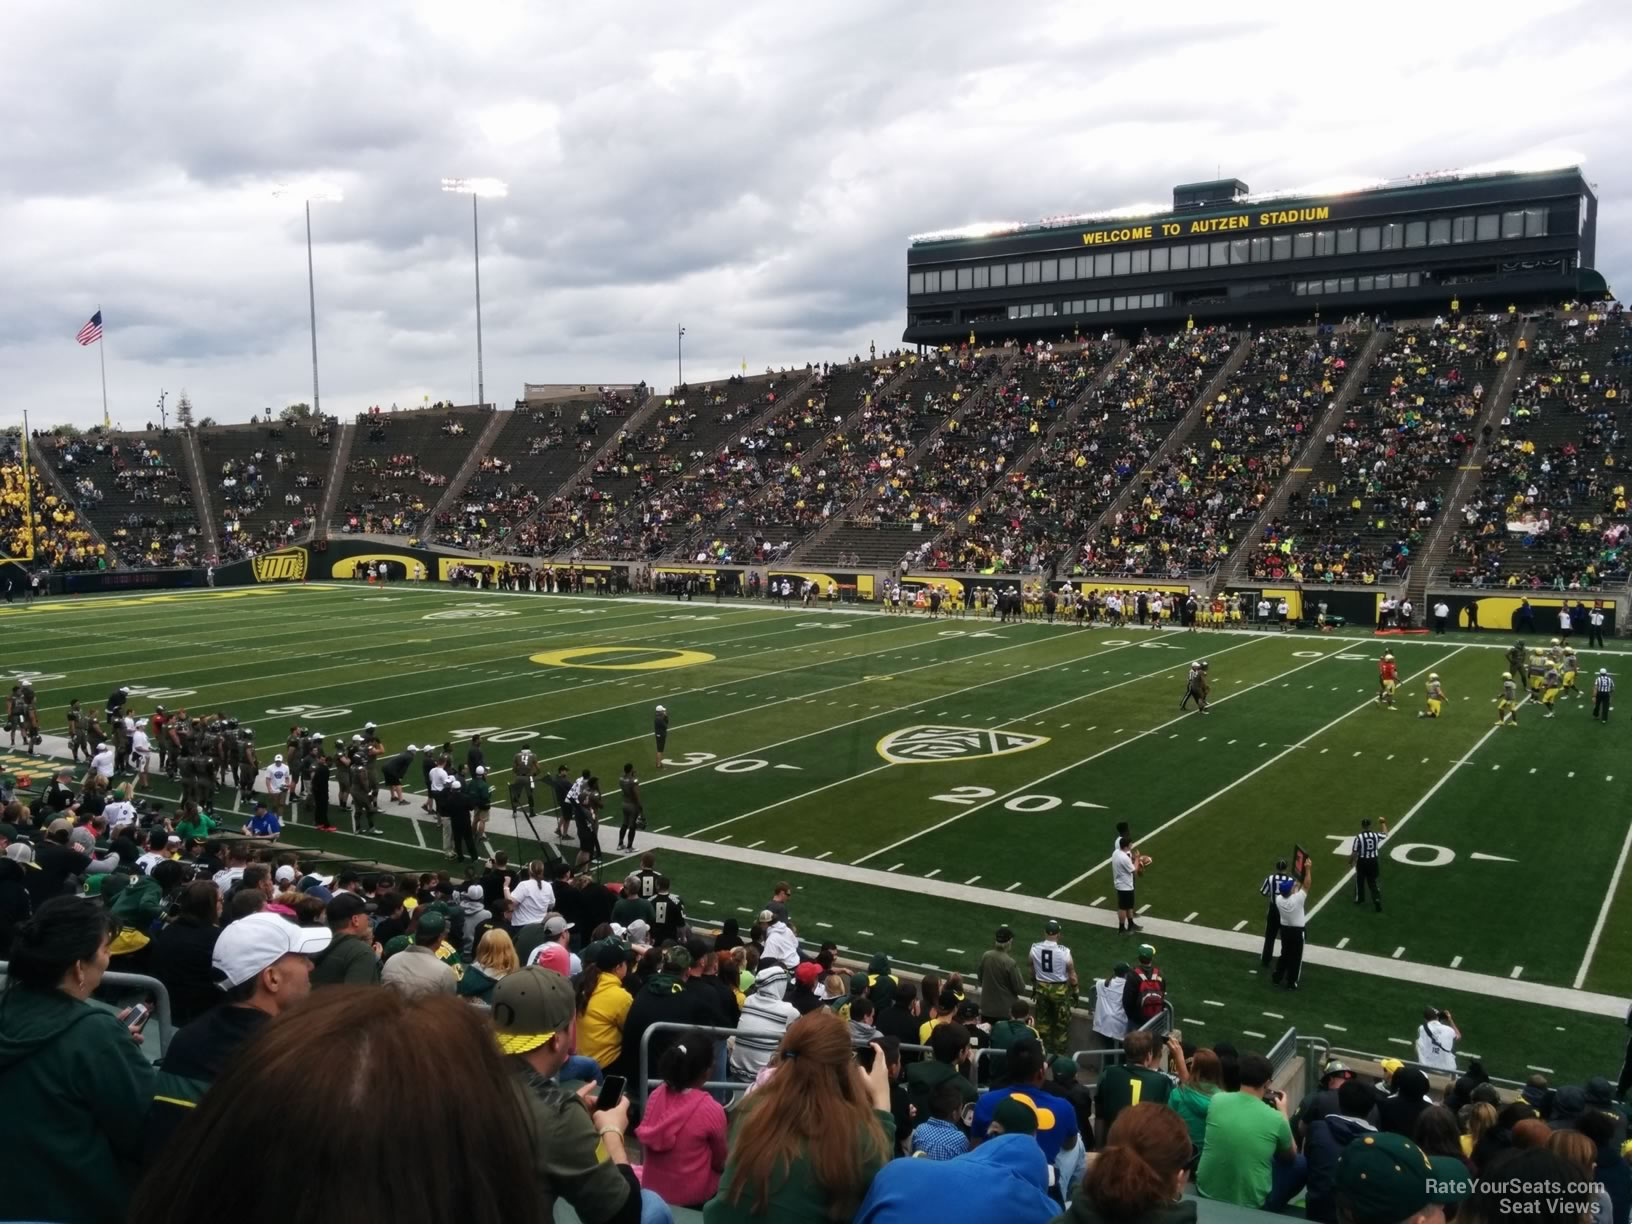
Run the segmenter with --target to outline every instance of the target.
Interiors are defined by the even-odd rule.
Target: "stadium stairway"
[[[1002,490],[1005,483],[1023,476],[1031,464],[1058,435],[1075,424],[1083,409],[1103,387],[1116,368],[1128,358],[1130,350],[1127,342],[1119,340],[1112,355],[1085,385],[1079,395],[1068,405],[1059,419],[1016,458],[975,503],[965,509],[962,518],[985,511]],[[945,541],[959,530],[961,521],[948,522],[942,531],[929,542],[932,547]]]
[[[795,456],[795,463],[806,468],[822,459],[834,437],[856,432],[868,403],[861,389],[867,377],[875,372],[880,362],[870,361],[841,368],[825,392],[824,409],[842,406],[848,394],[857,396],[855,406],[832,428],[824,431],[823,436]],[[677,559],[690,553],[706,534],[721,536],[740,532],[746,519],[756,518],[756,509],[769,500],[780,486],[774,481],[768,481],[753,493],[744,504],[712,524],[705,524],[689,535],[671,554]],[[877,397],[881,399],[899,389],[908,373],[903,370],[877,390]],[[859,377],[860,381],[851,386],[851,380]],[[761,525],[751,523],[757,531]]]
[[[494,411],[439,500],[432,506],[419,527],[419,534],[428,535],[438,515],[446,510],[461,495],[479,466],[480,461],[487,455],[493,443],[514,414]]]
[[[1143,469],[1134,475],[1094,521],[1079,536],[1083,541],[1097,538],[1102,528],[1129,505],[1142,479],[1160,467],[1169,455],[1195,432],[1203,417],[1202,408],[1217,397],[1245,360],[1251,349],[1255,333],[1249,329],[1244,331],[1228,357],[1194,399],[1179,422],[1152,454]],[[1062,573],[1069,572],[1076,559],[1077,548],[1073,548],[1062,560],[1059,568]]]
[[[324,495],[314,527],[314,535],[326,539],[344,480],[352,449],[355,432],[355,420],[347,419],[341,423],[333,445],[329,468],[325,476]]]
[[[184,453],[185,464],[193,491],[194,504],[204,541],[205,554],[212,558],[220,556],[220,544],[209,495],[204,482],[204,468],[198,440],[198,431],[196,426],[183,431],[185,440]]]
[[[842,554],[856,554],[863,567],[896,567],[907,549],[927,542],[924,533],[913,525],[881,523],[859,526],[850,521],[874,498],[873,481],[856,499],[834,513],[825,524],[790,554],[789,563],[829,563]],[[905,469],[911,471],[953,421],[961,421],[1005,380],[1020,356],[1019,348],[1004,351],[999,365],[978,383],[957,409],[945,417],[923,437],[901,463]]]
[[[1223,575],[1223,585],[1227,588],[1248,581],[1253,548],[1261,538],[1264,527],[1283,513],[1290,495],[1308,483],[1322,452],[1326,437],[1334,432],[1363,386],[1373,363],[1387,341],[1386,332],[1373,330],[1329,407],[1312,428],[1308,442],[1293,466],[1235,550],[1233,561]]]
[[[1406,597],[1420,610],[1426,611],[1426,593],[1431,577],[1444,563],[1451,549],[1461,505],[1476,482],[1489,447],[1485,430],[1489,429],[1489,437],[1497,436],[1496,426],[1506,411],[1526,369],[1528,352],[1535,342],[1536,323],[1525,319],[1511,342],[1511,357],[1484,409],[1472,426],[1476,441],[1427,536],[1428,542],[1417,563],[1412,566],[1407,580]],[[1525,348],[1517,347],[1522,338]]]

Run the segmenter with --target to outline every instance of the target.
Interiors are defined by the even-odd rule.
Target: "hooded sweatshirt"
[[[752,1081],[768,1065],[789,1025],[800,1016],[798,1010],[784,998],[789,976],[781,966],[772,966],[760,971],[755,980],[754,990],[745,1001],[737,1025],[737,1034],[730,1058],[730,1077],[735,1080]]]
[[[891,1161],[878,1172],[855,1218],[856,1224],[907,1224],[929,1219],[1001,1221],[1007,1224],[1044,1224],[1054,1219],[1060,1208],[1048,1195],[1048,1164],[1033,1136],[1006,1133],[987,1140],[970,1153],[944,1161],[903,1159]]]
[[[646,1029],[655,1023],[693,1024],[698,1022],[696,996],[684,990],[682,976],[666,971],[651,976],[638,990],[624,1018],[622,1044],[624,1072],[630,1076],[638,1075],[641,1043]],[[660,1030],[653,1034],[647,1046],[646,1074],[649,1080],[657,1078],[656,1069],[668,1047],[679,1035],[678,1030]]]
[[[1343,1149],[1357,1137],[1375,1133],[1375,1128],[1367,1121],[1341,1114],[1333,1113],[1319,1119],[1310,1125],[1305,1150],[1308,1167],[1306,1211],[1309,1220],[1325,1224],[1331,1224],[1337,1219],[1335,1203],[1335,1173]]]
[[[645,1152],[645,1163],[636,1170],[643,1187],[657,1193],[667,1204],[699,1207],[715,1194],[726,1159],[727,1123],[723,1107],[706,1092],[695,1088],[675,1093],[666,1083],[660,1083],[647,1102],[645,1116],[635,1132]]]
[[[6,1218],[94,1224],[122,1222],[143,1142],[142,1124],[153,1095],[155,1071],[113,1012],[78,1000],[58,990],[37,990],[14,984],[0,995],[0,1094],[11,1117],[27,1121],[10,1129],[3,1200]]]

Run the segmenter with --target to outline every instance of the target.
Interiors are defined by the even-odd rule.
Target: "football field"
[[[112,687],[130,684],[136,709],[224,710],[255,729],[263,766],[297,721],[335,738],[375,721],[388,749],[483,737],[497,802],[504,802],[512,753],[526,744],[552,768],[593,769],[608,797],[601,839],[616,877],[616,779],[626,761],[638,767],[653,848],[696,918],[756,913],[778,878],[797,885],[792,911],[802,938],[969,974],[1000,921],[1029,943],[1048,916],[1061,919],[1085,983],[1133,950],[1118,932],[1108,862],[1119,820],[1154,862],[1139,883],[1138,904],[1183,1027],[1199,1039],[1273,1040],[1291,1024],[1341,1046],[1402,1055],[1425,1004],[1450,1007],[1490,1073],[1523,1079],[1530,1068],[1613,1075],[1621,1050],[1632,922],[1624,870],[1632,829],[1624,714],[1606,727],[1589,718],[1591,672],[1623,672],[1624,654],[1582,651],[1583,696],[1562,702],[1554,719],[1526,704],[1516,729],[1493,726],[1507,635],[1390,639],[1403,684],[1397,712],[1374,703],[1380,643],[1367,636],[1097,628],[732,603],[482,593],[408,584],[381,589],[311,584],[45,602],[0,608],[4,672],[34,680],[47,733],[61,735],[69,697],[99,709]],[[1259,971],[1264,875],[1299,845],[1315,863],[1303,989],[1275,991]],[[435,823],[386,799],[386,840],[290,828],[284,840],[414,868],[440,863]],[[1347,847],[1363,816],[1387,817],[1382,914],[1354,903]],[[1180,713],[1187,666],[1209,660],[1213,710]],[[662,702],[672,718],[667,769],[653,770],[652,712]],[[1448,698],[1442,719],[1416,718],[1428,674],[1438,673]],[[494,848],[516,851],[506,818],[489,828]]]

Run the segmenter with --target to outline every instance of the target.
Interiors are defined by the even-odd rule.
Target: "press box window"
[[[1171,248],[1169,265],[1171,270],[1175,271],[1186,270],[1190,267],[1190,259],[1191,247],[1183,245],[1176,245]]]
[[[1110,277],[1112,270],[1112,255],[1108,252],[1094,255],[1094,275],[1096,279]]]
[[[1404,243],[1404,226],[1399,223],[1387,223],[1381,227],[1381,245],[1383,250],[1400,249]]]
[[[1151,253],[1148,248],[1131,252],[1131,270],[1134,275],[1144,274],[1150,272],[1150,257]]]
[[[1289,259],[1291,255],[1292,241],[1291,235],[1278,235],[1273,237],[1271,241],[1272,253],[1272,258],[1277,261]]]
[[[1470,215],[1453,218],[1452,223],[1452,241],[1457,244],[1471,242],[1476,240],[1476,218]]]
[[[1116,296],[1112,299],[1113,303],[1113,309],[1117,311],[1124,311],[1127,307],[1127,300],[1126,296]]]
[[[1209,262],[1211,266],[1217,267],[1226,266],[1230,261],[1230,244],[1226,239],[1209,243]]]
[[[1311,257],[1313,253],[1314,232],[1302,232],[1294,235],[1293,246],[1293,254],[1294,258],[1302,259]]]
[[[1046,283],[1056,282],[1058,278],[1058,261],[1053,259],[1042,261],[1042,281]]]
[[[1208,243],[1196,243],[1189,246],[1190,257],[1189,268],[1194,269],[1206,268],[1209,264],[1208,256],[1210,247]]]
[[[1230,253],[1229,263],[1237,265],[1246,263],[1249,259],[1249,239],[1239,239],[1229,241]]]
[[[960,267],[957,271],[957,288],[960,290],[970,290],[973,286],[973,278],[974,270],[969,267]]]
[[[1266,237],[1255,237],[1250,240],[1250,256],[1252,262],[1264,262],[1270,259],[1270,239]]]
[[[925,278],[923,272],[909,273],[909,295],[917,295],[924,293],[924,284]]]
[[[1427,221],[1413,221],[1407,223],[1405,229],[1405,247],[1410,248],[1417,248],[1425,246],[1427,242]]]
[[[1092,276],[1093,257],[1089,255],[1080,255],[1075,258],[1075,278],[1079,280],[1087,280]]]
[[[997,264],[991,266],[991,287],[998,288],[1006,287],[1006,264]]]
[[[1531,237],[1547,236],[1547,214],[1545,209],[1526,209],[1524,213],[1524,237]]]
[[[1352,227],[1337,230],[1337,248],[1339,255],[1356,253],[1357,245],[1357,230]]]
[[[1496,240],[1499,234],[1500,220],[1499,214],[1482,214],[1477,217],[1476,228],[1476,236],[1478,241],[1491,241]]]
[[[1040,283],[1040,261],[1025,261],[1024,268],[1024,284]]]
[[[1428,246],[1448,245],[1451,241],[1452,223],[1451,218],[1438,218],[1428,221]]]
[[[1150,257],[1150,272],[1165,272],[1169,270],[1170,262],[1170,248],[1166,247],[1153,248],[1149,253]]]
[[[1130,266],[1130,253],[1126,251],[1113,252],[1112,271],[1113,276],[1123,276],[1129,274]]]
[[[1360,227],[1359,236],[1359,251],[1364,252],[1376,252],[1380,246],[1380,228],[1376,226]]]
[[[977,289],[984,289],[989,287],[989,266],[981,265],[973,268],[973,287]]]
[[[1335,231],[1324,230],[1315,232],[1315,255],[1320,256],[1330,256],[1336,253]]]
[[[1022,264],[1018,262],[1011,262],[1007,264],[1007,282],[1009,286],[1019,286],[1022,282]]]
[[[1514,239],[1522,237],[1524,232],[1524,215],[1522,210],[1506,211],[1502,216],[1502,230],[1501,235],[1503,239]]]

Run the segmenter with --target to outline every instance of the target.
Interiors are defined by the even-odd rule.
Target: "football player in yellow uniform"
[[[1505,671],[1502,675],[1502,692],[1498,700],[1496,726],[1508,725],[1516,727],[1518,723],[1517,714],[1518,701],[1517,696],[1517,685],[1511,673]]]
[[[1442,686],[1437,673],[1430,673],[1428,680],[1426,692],[1426,710],[1419,713],[1419,718],[1426,718],[1437,719],[1441,714],[1445,697]]]

